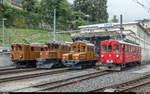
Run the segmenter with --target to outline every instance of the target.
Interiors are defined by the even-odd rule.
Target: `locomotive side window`
[[[82,52],[85,52],[85,46],[82,46]]]
[[[112,45],[109,45],[108,48],[108,52],[112,52]]]
[[[54,46],[56,50],[57,49],[59,48],[59,45],[56,45]]]
[[[129,51],[131,54],[131,46],[129,46]]]
[[[120,45],[120,52],[122,52],[123,45]]]
[[[14,50],[14,46],[11,46],[12,50],[13,52]]]
[[[102,48],[102,52],[107,52],[107,45],[103,45]]]
[[[20,46],[19,45],[19,50],[22,51],[22,47]]]
[[[62,46],[62,51],[65,52],[65,48],[66,47]]]
[[[125,48],[126,54],[128,52],[128,48],[126,44],[125,46]]]
[[[128,47],[127,45],[128,52],[129,54],[130,50],[129,45]]]
[[[28,52],[28,47],[26,47],[26,52]]]
[[[113,45],[113,51],[115,52],[119,52],[119,45]]]
[[[78,52],[80,52],[80,47],[78,47]]]
[[[31,47],[31,51],[34,51],[34,49],[35,48]]]

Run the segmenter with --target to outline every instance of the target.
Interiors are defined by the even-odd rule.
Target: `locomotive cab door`
[[[30,60],[30,54],[31,48],[28,46],[23,47],[25,48],[25,58],[26,60]]]

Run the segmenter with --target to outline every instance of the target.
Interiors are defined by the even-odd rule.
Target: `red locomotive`
[[[107,40],[109,41],[105,41],[101,42],[101,63],[105,65],[103,66],[105,66],[110,69],[114,68],[114,67],[120,70],[131,65],[137,64],[141,64],[141,47],[137,44],[130,43],[121,41],[111,40]]]

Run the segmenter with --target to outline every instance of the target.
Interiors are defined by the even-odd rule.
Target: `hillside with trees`
[[[74,2],[75,3],[71,4],[66,0],[14,0],[14,1],[22,4],[22,9],[15,8],[10,6],[6,3],[7,4],[0,4],[0,19],[5,18],[7,19],[5,23],[6,28],[10,29],[9,30],[9,32],[11,28],[13,33],[13,29],[19,30],[20,29],[24,29],[24,31],[27,31],[27,29],[31,29],[31,33],[33,31],[39,30],[45,32],[52,32],[53,30],[53,17],[54,11],[52,10],[56,9],[56,26],[57,32],[71,30],[77,30],[78,28],[78,26],[85,25],[93,24],[104,23],[108,21],[107,4],[107,0],[74,0]],[[18,37],[16,36],[11,36],[14,37]],[[24,32],[27,33],[29,33],[28,32]],[[1,22],[0,24],[1,26]]]

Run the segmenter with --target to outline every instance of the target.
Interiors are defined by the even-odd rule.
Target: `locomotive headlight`
[[[23,58],[23,55],[20,55],[20,58]]]
[[[77,60],[78,58],[78,56],[74,58]]]
[[[104,56],[105,55],[101,55],[102,59]]]
[[[42,53],[39,54],[42,55]]]
[[[117,58],[119,58],[119,55],[116,55]]]

